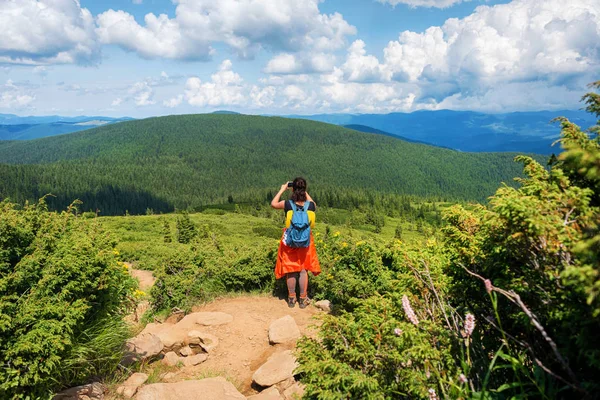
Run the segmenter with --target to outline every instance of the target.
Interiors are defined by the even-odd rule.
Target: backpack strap
[[[289,201],[291,208],[292,211],[296,211],[297,209],[297,208],[293,200],[290,199]]]
[[[308,211],[308,208],[310,204],[310,201],[306,200],[308,201],[305,201],[303,208],[303,211],[306,212]]]

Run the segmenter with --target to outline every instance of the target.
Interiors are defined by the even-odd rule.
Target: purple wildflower
[[[465,375],[461,373],[459,376],[459,382],[464,383],[462,384],[466,384],[468,381],[468,380]]]
[[[403,332],[400,328],[396,328],[395,327],[394,332],[396,336],[400,336]]]
[[[411,306],[407,296],[403,294],[402,301],[403,308],[410,322],[417,326],[419,322]]]
[[[467,313],[465,317],[464,329],[463,336],[466,337],[470,337],[475,327],[475,318],[473,314]]]

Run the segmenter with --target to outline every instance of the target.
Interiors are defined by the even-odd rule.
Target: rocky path
[[[157,382],[147,383],[148,375],[143,373],[135,373],[109,397],[113,399],[161,400],[228,399],[288,399],[301,398],[302,386],[294,380],[293,372],[297,365],[293,353],[298,339],[303,335],[315,336],[317,321],[312,317],[323,311],[311,305],[305,309],[289,308],[284,300],[268,296],[242,296],[244,297],[225,298],[197,307],[188,315],[172,315],[163,323],[152,323],[147,325],[142,332],[128,343],[131,359],[146,360],[146,373],[158,365],[167,366],[170,372],[161,374]],[[155,281],[150,272],[130,269],[132,275],[140,280],[141,289],[147,292]]]

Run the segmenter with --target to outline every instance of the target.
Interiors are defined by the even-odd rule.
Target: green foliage
[[[110,372],[116,368],[122,347],[123,331],[115,331],[112,339],[108,339],[99,325],[116,323],[124,311],[135,284],[124,266],[115,259],[114,248],[115,242],[103,232],[95,221],[78,219],[71,211],[59,214],[47,212],[43,201],[36,205],[28,205],[21,210],[9,202],[0,203],[0,351],[3,367],[0,371],[0,398],[46,398],[54,390],[65,384],[81,383],[91,376]]]
[[[177,242],[186,244],[188,243],[197,236],[197,231],[195,226],[190,219],[187,212],[182,212],[178,217],[176,223],[176,232]]]
[[[170,225],[166,218],[162,218],[162,227],[161,234],[163,235],[163,239],[164,243],[170,243],[172,242],[171,229]]]
[[[314,278],[309,289],[315,292],[316,297],[328,299],[340,307],[347,308],[352,308],[361,301],[368,298],[376,293],[389,290],[391,286],[391,275],[389,270],[383,266],[380,253],[374,250],[374,246],[364,241],[352,242],[342,237],[339,231],[324,237],[317,233],[316,240],[317,249],[323,273]]]
[[[101,210],[103,215],[123,215],[126,209],[133,214],[144,214],[148,208],[158,212],[169,212],[178,209],[200,210],[207,204],[228,204],[233,200],[257,204],[273,197],[273,192],[281,183],[300,174],[308,179],[311,194],[320,206],[349,208],[377,202],[378,193],[475,200],[483,200],[492,193],[499,183],[508,180],[520,172],[511,161],[512,153],[467,153],[407,142],[389,137],[359,132],[332,125],[310,121],[253,116],[208,114],[153,118],[110,125],[77,133],[32,141],[12,142],[0,146],[0,199],[7,197],[19,203],[53,193],[56,197],[49,200],[49,207],[63,210],[75,197],[83,201],[87,210]],[[289,153],[289,143],[294,143],[301,157],[291,164],[287,157],[272,157]],[[400,208],[394,206],[383,210]]]
[[[437,387],[434,370],[445,370],[452,369],[449,335],[440,327],[433,323],[424,322],[417,327],[406,321],[399,308],[389,299],[381,297],[373,297],[363,301],[352,313],[344,313],[338,317],[328,316],[324,317],[319,340],[305,338],[300,341],[299,348],[301,352],[299,372],[303,375],[303,381],[307,386],[306,399],[336,399],[345,398],[380,399],[427,398],[429,389]]]
[[[504,297],[499,304],[497,320],[502,322],[502,330],[492,330],[485,338],[482,344],[487,349],[505,338],[504,331],[512,336],[512,354],[526,354],[526,359],[536,359],[575,388],[597,391],[600,384],[597,378],[600,374],[600,349],[597,344],[596,335],[600,328],[598,293],[600,287],[598,255],[600,208],[600,147],[597,136],[593,138],[569,121],[563,119],[561,144],[565,150],[548,170],[529,157],[517,157],[525,165],[526,178],[519,179],[520,188],[501,187],[490,201],[490,209],[478,207],[468,211],[458,206],[450,209],[446,215],[449,224],[443,229],[447,237],[447,247],[453,258],[447,269],[453,280],[453,295],[455,303],[470,308],[478,315],[493,315],[494,311],[488,295],[482,289],[482,283],[475,282],[466,269],[490,280],[494,286],[509,291],[507,298],[519,298],[546,332],[545,336],[524,312],[524,308],[514,301],[508,303]],[[591,111],[595,106],[590,102],[598,97],[586,96]],[[507,379],[502,374],[496,377],[501,381]],[[549,337],[555,344],[555,351]]]
[[[275,243],[268,247],[259,246],[255,248],[238,247],[230,243],[222,244],[214,233],[210,233],[208,238],[200,239],[192,243],[190,247],[183,249],[163,259],[160,263],[161,267],[155,270],[156,282],[151,291],[153,309],[157,312],[168,311],[176,308],[188,311],[197,304],[229,292],[252,291],[268,292],[273,290],[275,280],[273,272],[275,262],[276,250]]]

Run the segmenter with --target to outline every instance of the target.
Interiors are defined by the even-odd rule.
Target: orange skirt
[[[321,272],[320,265],[317,254],[313,235],[311,234],[310,244],[308,248],[293,248],[288,246],[283,243],[283,236],[281,241],[280,239],[275,272],[276,279],[282,278],[285,274],[305,270],[312,272],[316,276]]]

